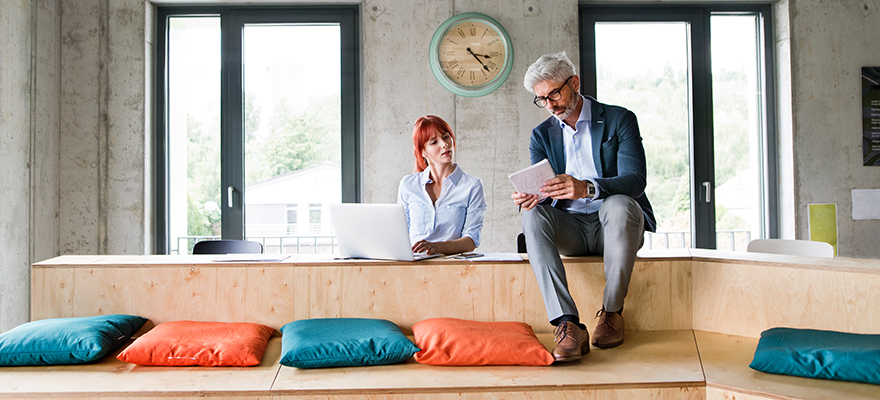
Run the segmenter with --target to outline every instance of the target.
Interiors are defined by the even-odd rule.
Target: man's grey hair
[[[534,94],[534,86],[545,80],[562,83],[571,76],[576,75],[575,67],[564,51],[553,54],[546,54],[542,56],[529,67],[524,78],[524,87],[530,92]]]

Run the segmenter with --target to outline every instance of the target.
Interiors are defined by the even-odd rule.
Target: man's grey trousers
[[[570,294],[566,278],[566,273],[560,255],[571,256],[602,255],[604,259],[605,282],[603,306],[607,311],[618,311],[622,309],[630,280],[636,255],[644,240],[644,215],[637,202],[631,197],[624,195],[613,195],[604,199],[598,212],[590,214],[570,213],[542,203],[523,213],[523,228],[529,260],[543,296],[548,318],[551,322],[564,315],[579,316],[577,308]]]

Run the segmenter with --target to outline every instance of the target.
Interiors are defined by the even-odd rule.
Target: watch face
[[[488,85],[501,74],[507,57],[506,50],[508,46],[504,38],[497,29],[483,21],[476,19],[466,19],[458,23],[451,25],[441,36],[437,48],[437,55],[440,69],[447,78],[458,86],[465,88],[478,88]]]

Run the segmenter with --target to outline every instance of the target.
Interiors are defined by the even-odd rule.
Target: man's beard
[[[561,107],[565,110],[562,114],[558,114],[554,112],[559,108],[554,108],[552,115],[558,119],[558,120],[563,121],[567,118],[571,116],[575,109],[578,103],[579,96],[572,96],[571,101],[567,104]]]

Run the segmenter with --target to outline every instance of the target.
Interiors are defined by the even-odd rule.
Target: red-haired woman
[[[486,205],[482,183],[480,179],[467,174],[454,162],[455,136],[447,123],[438,116],[427,115],[415,121],[413,131],[413,150],[416,166],[415,173],[405,176],[400,182],[397,201],[405,208],[413,253],[452,254],[473,251],[480,243],[480,237]]]

